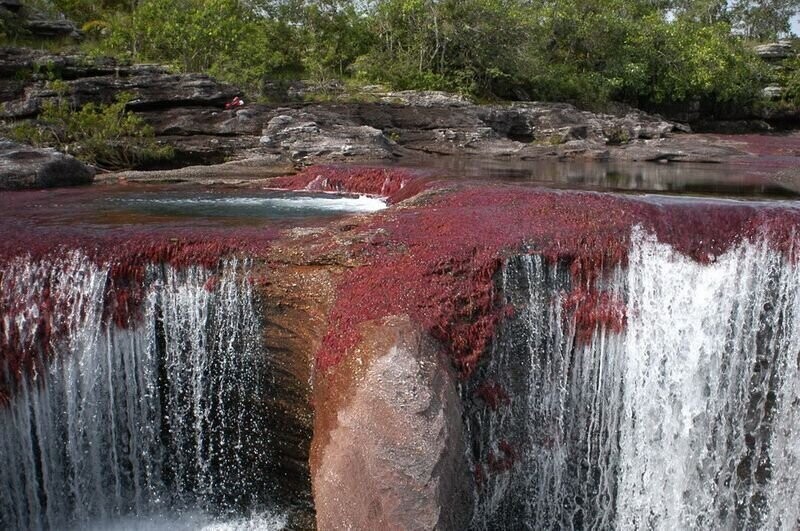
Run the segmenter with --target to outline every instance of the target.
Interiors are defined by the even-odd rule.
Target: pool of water
[[[419,166],[448,179],[461,180],[468,179],[511,182],[551,188],[632,193],[650,193],[768,199],[800,198],[800,182],[796,179],[782,178],[777,168],[766,160],[750,160],[747,164],[734,162],[722,164],[673,162],[669,163],[619,161],[543,160],[528,161],[455,157],[428,158]]]
[[[256,189],[198,189],[194,187],[177,187],[157,186],[109,188],[95,187],[0,194],[0,201],[4,217],[27,220],[38,226],[71,225],[115,226],[128,224],[257,225],[267,222],[290,225],[316,219],[326,220],[353,214],[376,212],[387,207],[386,203],[378,198],[364,196],[276,191]]]
[[[378,198],[364,196],[312,195],[274,192],[258,195],[203,192],[190,194],[173,192],[162,194],[143,194],[103,200],[96,204],[102,210],[126,211],[159,217],[167,216],[187,217],[282,219],[292,218],[325,217],[342,213],[372,213],[386,208],[386,203]]]

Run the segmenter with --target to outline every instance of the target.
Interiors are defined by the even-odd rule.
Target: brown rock
[[[320,530],[347,529],[462,529],[469,523],[471,508],[471,484],[465,457],[460,400],[448,362],[441,358],[436,343],[404,317],[391,318],[367,331],[353,356],[317,381],[315,390],[316,416],[311,461],[317,524]]]

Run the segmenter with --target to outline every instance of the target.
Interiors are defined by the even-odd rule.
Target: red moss
[[[507,407],[510,403],[510,398],[503,387],[499,384],[490,380],[482,383],[475,392],[475,396],[479,398],[492,410],[497,410],[502,407]]]
[[[213,274],[206,282],[203,288],[209,293],[215,293],[219,285],[219,277],[217,274]]]
[[[330,316],[330,328],[317,355],[317,368],[323,372],[337,364],[359,342],[359,324],[393,315],[408,314],[440,341],[463,377],[472,373],[506,311],[496,296],[494,279],[506,256],[526,249],[569,267],[579,291],[567,296],[567,302],[576,313],[584,341],[599,324],[620,332],[626,323],[622,303],[594,290],[597,280],[627,261],[632,227],[638,224],[680,252],[700,262],[708,262],[738,242],[766,231],[775,246],[792,252],[793,232],[800,221],[800,212],[791,208],[754,203],[652,199],[587,192],[542,191],[521,186],[475,186],[431,199],[427,205],[382,213],[363,227],[368,230],[381,229],[386,236],[380,245],[363,244],[361,251],[365,264],[346,273]]]
[[[487,478],[483,465],[480,463],[476,463],[473,469],[473,476],[477,489],[481,491],[486,482]]]
[[[795,158],[794,165],[797,163],[796,158],[800,156],[800,135],[796,131],[791,133],[759,134],[727,135],[709,135],[713,138],[720,140],[724,140],[738,145],[749,154],[761,157],[774,157],[778,156]],[[747,163],[754,163],[751,160]]]
[[[595,332],[600,328],[613,333],[619,333],[623,331],[626,324],[627,312],[625,301],[616,298],[613,294],[595,289],[587,289],[582,284],[574,288],[571,292],[564,294],[562,304],[566,312],[563,318],[573,320],[578,341],[585,342],[590,341]]]
[[[379,167],[321,165],[306,168],[297,174],[290,176],[275,178],[270,183],[271,187],[283,189],[317,191],[357,193],[378,196],[387,198],[389,203],[395,203],[411,197],[423,191],[426,186],[421,172],[407,169]]]

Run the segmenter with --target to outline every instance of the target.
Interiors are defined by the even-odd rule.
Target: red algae
[[[493,381],[489,380],[482,383],[475,391],[475,396],[483,401],[489,409],[495,411],[503,407],[509,406],[511,402],[509,396],[503,387],[503,386]]]
[[[283,189],[331,192],[357,193],[385,197],[390,205],[414,196],[424,190],[426,186],[423,173],[415,170],[396,168],[325,165],[309,166],[296,175],[275,178],[269,183],[273,187]]]
[[[722,134],[710,135],[713,138],[735,143],[741,145],[744,150],[753,155],[765,157],[774,156],[796,157],[800,156],[800,134],[795,132],[791,133],[726,135]]]
[[[540,254],[552,263],[564,263],[572,273],[575,290],[565,301],[576,313],[581,340],[589,339],[597,325],[619,332],[625,327],[623,303],[597,290],[596,281],[627,261],[632,227],[639,225],[680,252],[702,263],[711,261],[737,243],[766,231],[775,246],[790,252],[800,213],[793,208],[729,201],[659,200],[589,192],[565,192],[540,190],[523,187],[478,185],[437,197],[424,206],[386,212],[370,220],[364,228],[372,230],[381,229],[385,235],[379,245],[365,244],[361,250],[366,264],[347,273],[339,288],[338,297],[330,316],[330,327],[316,358],[317,368],[323,372],[337,364],[359,342],[359,324],[393,315],[408,314],[439,340],[463,378],[470,375],[489,345],[497,325],[507,312],[496,293],[495,278],[507,255],[523,252]]]
[[[565,294],[562,302],[563,308],[568,311],[564,314],[564,319],[573,319],[577,340],[583,342],[589,342],[597,329],[602,329],[614,333],[619,333],[624,330],[627,319],[626,303],[608,292],[595,289],[587,289],[583,286],[578,286],[570,292]]]
[[[498,454],[496,455],[493,451],[489,451],[487,459],[487,468],[490,473],[497,474],[509,471],[518,460],[518,453],[511,443],[506,440],[500,440],[498,443]]]

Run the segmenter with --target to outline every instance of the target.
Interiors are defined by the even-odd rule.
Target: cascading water
[[[189,518],[191,528],[202,527],[200,514],[257,516],[261,526],[280,528],[284,519],[270,515],[270,485],[264,468],[269,460],[269,438],[259,413],[259,394],[264,373],[264,355],[247,262],[232,258],[222,261],[217,272],[196,266],[178,269],[165,265],[151,265],[144,271],[142,304],[127,326],[121,328],[109,314],[108,293],[113,289],[108,266],[95,265],[78,251],[58,259],[16,259],[0,269],[0,308],[2,312],[2,348],[8,353],[0,370],[0,393],[5,386],[9,402],[0,409],[0,529],[58,529],[93,526],[108,527],[121,518],[151,518],[173,529],[182,518]]]
[[[473,528],[589,529],[798,529],[800,518],[800,266],[773,249],[768,241],[744,242],[706,264],[695,262],[635,227],[627,264],[602,273],[591,309],[596,322],[590,334],[585,334],[569,296],[576,288],[566,266],[551,264],[535,254],[510,259],[503,272],[502,291],[516,312],[501,331],[489,361],[464,391],[474,405],[466,416],[478,491]]]

